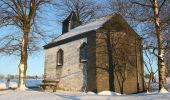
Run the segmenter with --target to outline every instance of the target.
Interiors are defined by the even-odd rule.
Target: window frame
[[[83,56],[82,50],[86,45],[86,50],[87,48],[87,43],[85,42],[81,44],[79,51],[79,62],[82,63],[87,62],[87,49],[86,52],[86,59],[83,59],[83,58],[82,54]]]
[[[63,66],[64,62],[64,51],[61,49],[60,48],[57,52],[57,63],[56,61],[57,65],[58,66]]]

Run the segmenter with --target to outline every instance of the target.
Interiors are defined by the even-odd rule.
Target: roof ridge
[[[84,23],[79,26],[72,29],[68,32],[64,34],[61,34],[57,36],[57,37],[52,40],[53,42],[57,39],[64,35],[67,35],[65,34],[70,35],[68,34],[67,33],[71,32],[71,33],[75,31],[76,29],[76,32],[78,28],[79,29],[81,30],[81,28],[88,26],[88,25],[97,23],[99,20],[99,24],[101,20],[103,22],[104,19],[106,21],[115,15],[112,15],[114,14],[110,15],[109,15],[98,18],[90,22]],[[96,25],[95,24],[95,26],[96,26]],[[94,30],[94,29],[93,28],[93,30]]]
[[[80,26],[83,26],[90,23],[97,21],[97,20],[102,19],[108,17],[112,17],[114,15],[108,15],[104,16],[97,18],[92,21],[81,24]],[[79,26],[78,25],[78,27],[79,27]]]

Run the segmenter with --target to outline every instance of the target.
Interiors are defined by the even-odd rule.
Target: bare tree
[[[77,16],[78,20],[82,22],[87,22],[97,17],[98,16],[98,12],[101,10],[101,6],[96,2],[98,1],[92,0],[55,0],[53,4],[57,11],[62,12],[57,15],[59,16],[57,17],[64,18],[70,14],[70,12],[74,11]]]
[[[149,48],[151,48],[152,47],[155,52],[156,49],[157,53],[153,52],[158,59],[158,64],[159,82],[159,90],[164,89],[166,89],[166,74],[165,59],[165,55],[164,57],[165,51],[165,47],[166,37],[165,37],[168,33],[167,28],[169,25],[169,20],[170,18],[168,17],[169,15],[168,10],[170,10],[170,6],[168,0],[147,0],[143,1],[139,0],[109,0],[112,1],[112,4],[116,3],[117,5],[113,8],[116,9],[118,11],[133,23],[139,28],[143,27],[144,30],[142,30],[143,32],[143,36],[148,37],[153,39],[149,42],[152,42],[150,46]],[[155,42],[157,43],[155,45],[151,45]]]
[[[20,52],[20,62],[19,67],[24,67],[19,69],[19,89],[24,90],[26,89],[25,84],[27,67],[28,53],[29,49],[31,51],[31,47],[33,51],[37,49],[37,46],[35,45],[30,46],[29,44],[34,41],[35,42],[37,38],[35,33],[34,29],[36,29],[36,22],[38,14],[37,13],[40,7],[44,4],[50,1],[51,0],[0,0],[0,25],[1,27],[6,26],[14,26],[15,28],[20,30],[19,33],[20,31],[19,36],[17,33],[8,35],[9,36],[5,36],[4,41],[1,43],[4,43],[1,49],[0,50],[3,52],[11,53],[11,54]],[[22,72],[23,69],[23,74]],[[41,34],[40,32],[39,34]],[[23,80],[23,84],[22,82]],[[10,41],[7,41],[8,40]],[[22,76],[24,77],[21,77]]]
[[[157,69],[158,70],[153,70],[153,66],[154,68],[153,63],[155,59],[153,58],[155,57],[152,52],[152,49],[146,49],[145,51],[144,49],[144,54],[146,58],[146,60],[144,62],[145,67],[147,71],[149,74],[149,80],[147,86],[148,87],[146,87],[148,92],[151,91],[151,82],[156,82],[156,80],[154,76],[157,72],[159,70]]]

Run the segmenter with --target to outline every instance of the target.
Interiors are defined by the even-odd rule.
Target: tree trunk
[[[149,76],[149,80],[147,88],[147,92],[150,92],[151,88],[151,84],[152,76],[150,72]]]
[[[114,71],[113,58],[112,49],[111,45],[110,32],[108,32],[106,33],[107,37],[106,36],[107,40],[106,38],[107,45],[106,43],[107,47],[108,58],[109,68],[108,70],[109,74],[109,85],[110,91],[114,91],[115,93],[114,79]]]
[[[122,85],[121,94],[124,94],[124,89],[125,83],[125,79],[122,79]]]
[[[163,36],[160,19],[159,12],[160,12],[160,8],[157,0],[153,0],[153,5],[154,15],[155,21],[156,31],[158,46],[158,62],[159,78],[159,90],[164,89],[166,89],[166,69],[165,64],[164,53],[165,51],[163,45]]]
[[[28,47],[28,40],[29,42],[28,38],[29,39],[28,37],[30,29],[29,25],[25,24],[23,30],[24,30],[24,34],[22,43],[21,54],[21,58],[19,66],[23,66],[23,72],[20,67],[19,72],[19,90],[25,90],[26,88],[26,77],[27,65],[28,55],[27,51]]]

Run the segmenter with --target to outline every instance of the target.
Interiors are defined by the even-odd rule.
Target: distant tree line
[[[0,80],[9,79],[18,79],[19,77],[19,75],[12,75],[10,74],[6,75],[0,74]],[[27,75],[27,79],[43,79],[43,75],[39,76],[40,75]]]

